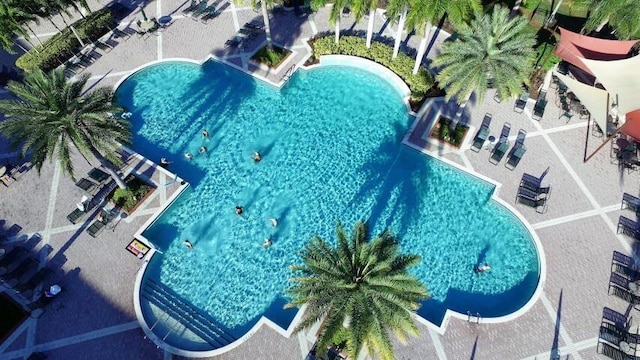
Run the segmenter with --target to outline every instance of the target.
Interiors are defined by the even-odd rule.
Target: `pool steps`
[[[203,312],[187,302],[165,285],[161,284],[149,279],[145,279],[142,288],[142,296],[160,308],[164,312],[197,335],[216,349],[228,345],[237,339],[221,326],[208,316],[204,315]],[[165,336],[165,338],[170,335],[171,329]]]

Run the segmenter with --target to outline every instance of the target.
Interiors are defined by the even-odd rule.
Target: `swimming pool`
[[[133,113],[134,150],[158,162],[162,156],[171,160],[170,168],[192,185],[142,234],[163,252],[155,255],[147,267],[142,284],[160,284],[167,297],[174,297],[203,313],[229,337],[218,346],[224,346],[245,335],[263,315],[284,329],[288,329],[296,311],[282,310],[284,289],[288,286],[289,265],[300,262],[297,253],[314,234],[333,241],[335,225],[340,220],[348,229],[359,219],[368,220],[373,234],[389,226],[401,239],[403,251],[421,254],[424,259],[414,272],[427,286],[432,298],[424,302],[418,315],[439,326],[447,309],[489,318],[511,315],[532,299],[540,274],[538,253],[528,229],[509,210],[491,198],[494,185],[401,145],[402,139],[413,120],[396,89],[374,74],[353,67],[327,66],[297,72],[283,89],[278,89],[212,60],[203,65],[175,62],[159,63],[137,72],[121,84],[116,93],[118,102]],[[204,351],[217,347],[215,339],[204,341],[186,329],[172,330],[175,323],[162,318],[152,301],[140,300],[146,322],[165,343],[180,349]],[[488,274],[473,274],[473,266],[484,261],[493,267]],[[262,153],[262,161],[255,163],[251,157],[254,150]],[[267,249],[262,246],[264,238],[271,238],[274,244]],[[186,238],[195,245],[191,251],[181,244]],[[236,204],[246,209],[241,217],[234,213]],[[278,226],[273,228],[268,218],[279,218]],[[206,128],[210,135],[205,139],[200,132]],[[190,161],[184,157],[185,151],[194,155]]]

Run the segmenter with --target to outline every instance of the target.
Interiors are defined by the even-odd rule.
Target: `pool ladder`
[[[481,315],[478,313],[476,313],[475,316],[475,320],[476,324],[479,324],[481,319]],[[467,322],[472,322],[472,318],[473,316],[469,310],[467,313],[468,317]]]
[[[292,76],[296,69],[296,64],[294,64],[290,67],[289,67],[282,79],[284,84],[285,83],[290,79],[291,75]]]

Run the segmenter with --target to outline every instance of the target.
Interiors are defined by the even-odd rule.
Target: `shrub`
[[[133,178],[127,180],[127,188],[124,189],[118,188],[113,192],[110,198],[116,205],[126,211],[130,210],[137,205],[139,201],[143,198],[152,187],[137,178],[133,177]]]
[[[466,126],[457,123],[455,128],[452,132],[451,128],[451,120],[447,119],[443,117],[440,117],[431,136],[447,142],[457,147],[460,147],[465,136],[469,128]]]
[[[42,46],[36,46],[37,51],[33,49],[20,57],[16,61],[16,65],[23,70],[28,71],[38,68],[47,71],[57,67],[68,59],[72,57],[74,52],[80,47],[80,44],[72,32],[69,28],[65,28],[59,33],[44,42]],[[73,24],[79,37],[85,42],[89,42],[95,40],[109,31],[109,27],[113,24],[113,18],[111,12],[107,9],[101,9],[90,14],[85,18],[79,20]]]
[[[273,50],[269,50],[266,46],[261,48],[257,53],[253,55],[251,59],[261,63],[263,63],[273,68],[277,67],[281,62],[290,52],[282,48],[274,46]]]
[[[405,81],[410,89],[412,99],[423,99],[434,84],[433,76],[426,68],[420,67],[417,74],[413,74],[414,59],[405,54],[401,53],[394,59],[392,59],[393,49],[391,46],[378,42],[372,42],[371,47],[367,49],[365,39],[354,36],[342,36],[337,45],[332,35],[314,39],[311,43],[313,47],[313,54],[316,59],[323,55],[338,54],[356,56],[368,59],[380,64],[388,68],[395,73]]]

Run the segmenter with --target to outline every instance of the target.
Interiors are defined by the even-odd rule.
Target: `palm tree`
[[[419,68],[426,51],[427,42],[430,35],[431,24],[447,17],[452,24],[457,28],[462,28],[466,27],[466,23],[475,12],[479,12],[481,8],[479,0],[431,0],[427,1],[421,0],[409,0],[410,9],[408,13],[406,22],[408,29],[415,30],[422,36],[413,70],[413,74],[417,74]]]
[[[640,36],[640,4],[635,0],[579,0],[574,3],[574,7],[585,7],[590,10],[589,16],[584,28],[587,32],[599,29],[607,23],[615,30],[619,39],[626,40],[638,39]]]
[[[359,22],[364,16],[367,12],[369,17],[368,22],[366,43],[366,47],[370,48],[372,39],[374,22],[375,16],[375,11],[377,7],[378,0],[352,0],[349,5],[351,10],[355,17],[356,22]]]
[[[0,36],[5,40],[2,40],[3,48],[12,53],[11,46],[5,47],[7,35],[10,39],[13,34],[23,36],[28,43],[34,48],[36,47],[29,41],[29,36],[22,26],[26,26],[42,46],[42,43],[36,33],[27,23],[31,21],[37,21],[36,17],[30,13],[27,9],[23,8],[22,3],[4,0],[0,0],[0,21],[2,24],[0,28],[2,32],[7,34]]]
[[[335,0],[331,9],[329,16],[329,21],[335,23],[335,29],[336,27],[335,36],[335,42],[338,43],[339,41],[340,24],[339,20],[343,9],[351,4],[351,0]],[[311,0],[310,4],[313,11],[317,11],[318,9],[327,5],[330,0]]]
[[[120,165],[121,161],[116,152],[121,144],[130,144],[131,136],[130,125],[127,120],[108,115],[123,111],[120,107],[112,103],[112,92],[106,88],[98,88],[85,96],[81,94],[90,76],[84,73],[76,82],[66,82],[63,67],[46,74],[39,69],[25,74],[24,83],[9,82],[7,89],[20,100],[0,100],[0,112],[5,113],[5,120],[0,125],[0,132],[9,139],[12,148],[21,150],[23,156],[30,154],[32,161],[39,173],[46,159],[58,161],[65,173],[75,180],[74,167],[70,157],[74,147],[89,162],[88,158],[93,155],[106,167],[119,186],[124,188],[125,184],[113,170],[113,164]]]
[[[417,335],[418,330],[413,317],[421,302],[428,297],[426,288],[407,271],[421,261],[421,257],[417,255],[401,255],[398,241],[387,229],[370,242],[366,223],[357,222],[350,239],[341,225],[337,225],[337,244],[334,248],[318,236],[314,237],[301,254],[304,265],[290,267],[299,276],[292,279],[293,284],[286,292],[293,299],[284,307],[289,308],[307,305],[305,317],[294,331],[301,331],[324,319],[324,324],[319,334],[317,348],[324,349],[344,327],[348,327],[346,349],[350,359],[357,359],[363,347],[367,348],[369,354],[377,353],[381,359],[394,359],[390,333],[394,333],[403,341],[410,335]]]
[[[388,18],[393,20],[399,17],[399,19],[394,45],[393,53],[392,58],[395,59],[398,54],[402,37],[402,33],[405,26],[405,22],[410,4],[410,0],[392,0],[387,4],[386,13]]]
[[[447,89],[447,101],[455,95],[459,104],[464,104],[475,90],[481,102],[491,80],[496,85],[498,96],[502,99],[515,96],[521,92],[523,83],[527,85],[535,56],[535,33],[528,28],[527,19],[521,16],[509,19],[509,9],[496,6],[491,14],[485,14],[477,13],[475,19],[471,22],[470,27],[460,29],[458,41],[444,43],[441,54],[434,62],[434,66],[443,68],[436,76],[437,81]]]

